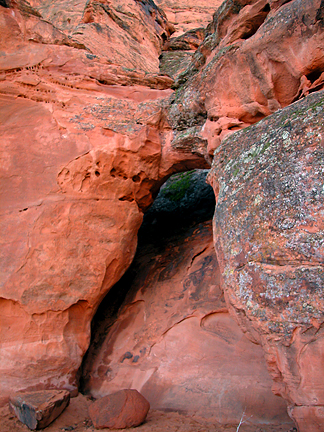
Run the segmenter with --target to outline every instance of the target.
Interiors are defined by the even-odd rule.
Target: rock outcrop
[[[184,170],[197,165],[208,167],[204,159],[189,152],[169,152],[171,131],[163,126],[163,106],[172,92],[169,87],[173,79],[141,69],[141,56],[136,71],[128,71],[127,54],[122,65],[123,55],[109,58],[94,54],[73,38],[40,17],[40,13],[25,2],[17,2],[10,8],[1,7],[0,20],[1,50],[7,54],[0,56],[1,186],[1,286],[0,291],[1,313],[1,399],[3,403],[14,390],[62,387],[74,392],[77,388],[76,374],[89,343],[91,319],[99,303],[111,286],[116,283],[132,261],[136,246],[136,238],[144,210],[152,203],[154,195],[165,178],[176,170]],[[146,20],[153,32],[151,37],[158,41],[161,28],[151,10],[151,2],[134,2],[146,15]],[[101,33],[95,25],[91,30]],[[125,52],[131,48],[125,43]]]
[[[1,403],[6,402],[12,390],[63,388],[76,392],[78,383],[77,372],[90,341],[90,322],[100,302],[125,272],[134,258],[138,232],[144,213],[152,203],[161,185],[172,173],[209,167],[218,148],[211,178],[218,200],[215,222],[217,228],[227,218],[231,224],[221,232],[215,227],[215,242],[228,306],[246,333],[263,346],[275,385],[274,392],[284,397],[301,432],[323,431],[322,358],[322,189],[322,127],[316,120],[321,119],[324,60],[323,2],[319,0],[227,0],[220,6],[205,30],[170,37],[174,29],[163,12],[151,0],[58,2],[35,0],[1,0],[0,5],[0,42],[1,248],[0,265]],[[162,69],[167,75],[160,74],[159,55],[180,49],[185,53],[186,68],[178,60]],[[268,163],[273,170],[256,184],[258,163]],[[270,118],[222,142],[230,134],[254,124],[272,114]],[[238,191],[237,202],[223,195],[232,188]],[[247,172],[233,162],[242,156]],[[258,132],[270,140],[261,144]],[[273,209],[270,220],[264,221],[268,210]],[[274,143],[270,132],[281,134]],[[227,206],[229,212],[220,214],[219,208]],[[268,148],[275,148],[278,153],[270,156]],[[260,186],[264,194],[253,196]],[[308,95],[309,99],[288,107]],[[239,273],[243,281],[238,292]],[[257,169],[250,173],[247,163]],[[307,116],[309,124],[303,123],[303,116]],[[220,159],[228,151],[228,160]]]
[[[291,417],[295,419],[300,431],[317,432],[323,429],[324,382],[322,377],[324,341],[323,334],[324,313],[323,294],[324,279],[323,218],[324,196],[323,183],[324,159],[324,92],[318,92],[282,110],[252,127],[230,137],[217,149],[209,179],[214,186],[217,202],[214,224],[215,246],[221,269],[223,287],[227,301],[241,326],[251,339],[262,344],[270,372],[274,382],[273,391],[287,400]]]
[[[171,180],[165,184],[154,204],[155,210],[149,210],[139,237],[139,249],[129,270],[113,290],[118,293],[127,292],[127,297],[115,317],[112,310],[113,303],[111,293],[107,296],[94,319],[93,338],[83,369],[85,391],[96,398],[113,392],[120,388],[136,388],[149,400],[152,408],[167,411],[178,411],[209,422],[238,425],[243,411],[253,424],[289,424],[285,402],[271,393],[271,382],[261,347],[248,340],[228,312],[220,285],[220,272],[213,245],[211,221],[210,217],[215,203],[211,200],[204,208],[206,214],[195,214],[194,208],[199,206],[199,188],[202,195],[206,186],[199,179],[198,173],[191,173],[191,180],[186,190],[186,195],[182,193],[186,183],[186,178]]]
[[[169,21],[175,28],[175,32],[174,36],[179,36],[179,35],[195,28],[205,28],[212,20],[213,15],[216,10],[221,4],[223,0],[202,0],[198,2],[193,0],[156,0],[155,3],[164,10]]]
[[[207,152],[212,159],[214,151],[227,134],[251,125],[281,108],[290,104],[312,91],[320,90],[323,86],[324,57],[323,52],[324,41],[323,24],[323,7],[320,0],[291,1],[278,8],[278,4],[264,0],[254,1],[242,1],[237,2],[225,1],[214,16],[213,22],[207,29],[207,36],[194,55],[192,63],[184,73],[178,77],[176,85],[178,89],[170,109],[170,121],[176,133],[173,144],[176,148],[194,145],[196,150],[204,151],[207,144]]]

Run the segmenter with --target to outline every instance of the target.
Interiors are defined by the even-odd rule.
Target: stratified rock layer
[[[323,264],[324,260],[323,237],[324,196],[323,183],[324,161],[324,92],[319,92],[290,106],[252,127],[236,133],[228,139],[217,149],[209,179],[214,188],[217,201],[214,223],[215,245],[222,275],[222,284],[227,300],[239,323],[251,339],[261,342],[264,348],[269,369],[274,381],[273,391],[286,399],[290,405],[289,414],[296,420],[300,431],[318,432],[324,428],[322,409],[324,402],[324,379],[319,372],[323,367],[324,277]]]
[[[221,4],[223,0],[203,0],[199,1],[191,0],[156,0],[155,3],[165,11],[168,19],[174,26],[176,31],[175,36],[177,36],[193,28],[206,27],[212,19],[214,13]]]

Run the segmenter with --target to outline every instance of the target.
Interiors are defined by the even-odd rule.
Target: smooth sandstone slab
[[[10,409],[18,418],[18,419],[32,430],[45,428],[57,418],[64,410],[68,406],[70,399],[70,393],[65,390],[47,390],[42,391],[38,391],[27,393],[18,393],[14,396],[10,398],[9,405]]]

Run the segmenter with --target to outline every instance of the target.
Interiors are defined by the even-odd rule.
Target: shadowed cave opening
[[[186,172],[174,174],[163,184],[151,208],[145,213],[142,225],[138,234],[138,240],[137,251],[132,264],[118,283],[113,286],[102,301],[91,323],[91,341],[87,352],[84,357],[80,372],[80,392],[87,394],[91,393],[88,383],[91,372],[92,360],[96,355],[104,342],[109,329],[117,317],[120,309],[127,295],[132,297],[132,283],[137,274],[137,258],[145,254],[147,249],[155,248],[157,252],[164,250],[166,246],[175,237],[183,235],[198,224],[207,221],[211,221],[215,207],[215,198],[212,188],[206,182],[208,170],[194,170]]]
[[[288,423],[285,401],[271,393],[271,381],[266,367],[262,349],[248,340],[228,312],[220,285],[220,273],[212,238],[212,218],[215,207],[215,200],[212,188],[206,184],[207,170],[195,170],[174,175],[164,184],[151,208],[146,212],[138,237],[138,247],[133,263],[121,279],[106,295],[92,321],[91,342],[80,369],[80,392],[91,397],[97,398],[124,388],[137,388],[150,403],[152,409],[178,412],[215,423],[238,424],[243,411],[249,416],[253,416],[253,423]]]

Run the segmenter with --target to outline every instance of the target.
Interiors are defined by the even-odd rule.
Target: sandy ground
[[[130,431],[143,432],[237,432],[237,426],[226,426],[216,425],[196,420],[191,417],[172,412],[165,413],[160,411],[150,410],[145,423],[138,427],[129,429]],[[45,429],[46,432],[66,432],[70,431],[81,432],[92,432],[96,431],[92,424],[88,414],[88,401],[84,396],[80,395],[76,398],[71,399],[70,405],[61,415],[61,416]],[[29,430],[26,426],[19,422],[17,418],[10,412],[8,406],[0,408],[0,432],[28,432]],[[239,432],[296,432],[295,428],[287,426],[276,426],[272,425],[262,426],[253,426],[244,424],[239,427]],[[119,430],[103,429],[102,431],[117,431]]]

